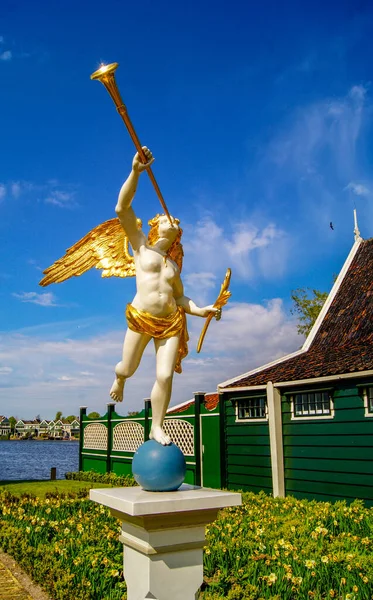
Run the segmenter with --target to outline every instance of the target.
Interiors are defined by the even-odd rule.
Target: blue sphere
[[[132,472],[135,480],[145,491],[174,491],[178,489],[184,480],[186,469],[186,465],[184,456],[182,452],[174,443],[164,446],[154,440],[149,440],[141,445],[136,452],[133,458],[132,467]]]

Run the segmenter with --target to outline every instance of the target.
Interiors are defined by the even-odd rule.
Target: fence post
[[[114,411],[115,403],[107,403],[107,413],[108,417],[107,426],[107,447],[106,468],[106,472],[110,474],[111,468],[111,461],[112,441],[113,437],[111,424],[112,420],[112,415]]]
[[[219,412],[220,434],[220,457],[221,479],[221,487],[222,489],[226,488],[227,482],[226,450],[225,427],[225,421],[226,417],[225,412],[225,398],[223,393],[219,393]]]
[[[205,394],[204,392],[194,392],[195,399],[194,406],[195,421],[194,428],[194,449],[196,465],[195,478],[195,484],[200,487],[201,484],[201,462],[202,458],[201,447],[201,439],[200,420],[201,404],[204,402]]]
[[[87,410],[87,406],[82,406],[81,405],[80,410],[79,437],[79,471],[82,471],[83,465],[83,459],[82,455],[84,443],[83,436],[83,418],[86,414]]]
[[[149,439],[150,428],[149,415],[150,417],[151,400],[149,399],[145,399],[145,408],[144,412],[145,412],[144,433],[144,442],[148,441]]]

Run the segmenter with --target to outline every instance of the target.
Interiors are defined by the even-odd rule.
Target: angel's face
[[[166,215],[162,215],[159,219],[158,224],[158,232],[159,238],[164,238],[170,241],[170,243],[173,243],[177,236],[179,232],[179,220],[171,216],[172,225]]]

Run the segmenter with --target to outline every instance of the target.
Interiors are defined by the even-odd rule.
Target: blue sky
[[[373,235],[372,126],[372,55],[373,9],[368,2],[200,2],[178,3],[166,1],[131,3],[109,0],[105,2],[3,2],[0,24],[0,105],[2,152],[0,167],[0,414],[31,418],[38,414],[50,419],[58,410],[75,415],[82,404],[103,413],[125,330],[124,308],[134,295],[134,280],[102,279],[97,271],[45,289],[38,286],[42,270],[63,254],[64,250],[102,221],[113,217],[117,193],[129,170],[135,149],[104,87],[88,78],[101,62],[120,62],[116,80],[140,139],[155,155],[154,172],[171,213],[181,218],[185,254],[183,278],[187,294],[201,304],[214,302],[227,267],[232,267],[232,300],[220,323],[212,323],[201,356],[194,351],[203,320],[189,317],[190,351],[182,375],[176,375],[172,404],[189,399],[195,390],[214,391],[218,383],[298,348],[302,343],[290,312],[290,290],[304,285],[329,290],[353,243],[353,207],[357,208],[362,237]],[[123,414],[142,407],[155,378],[153,348],[149,345],[140,369],[127,384],[125,402],[117,408]],[[144,222],[160,211],[157,196],[144,175],[133,206]]]

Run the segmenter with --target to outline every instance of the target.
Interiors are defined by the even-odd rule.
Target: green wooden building
[[[221,483],[223,487],[256,491],[263,490],[278,496],[292,495],[299,498],[314,498],[318,500],[363,499],[368,506],[373,504],[373,239],[362,240],[356,231],[354,245],[315,324],[301,349],[276,361],[219,384],[221,433]]]

